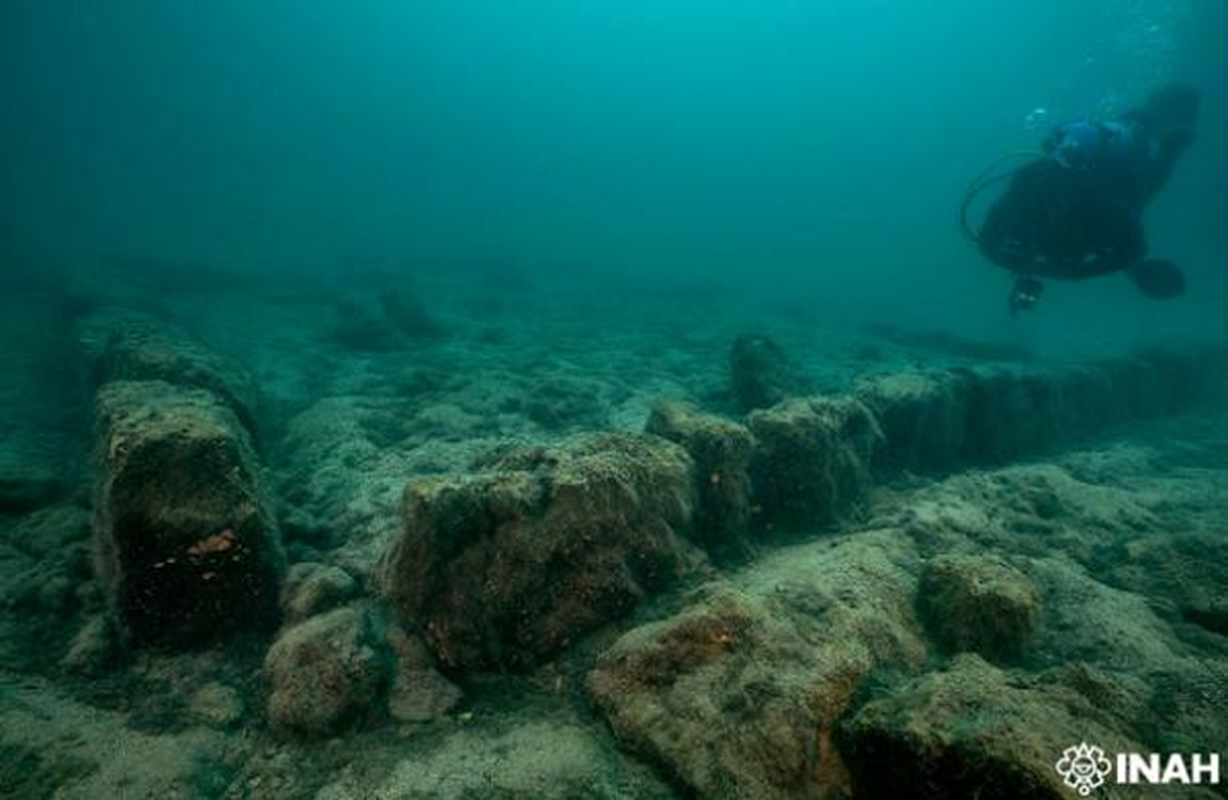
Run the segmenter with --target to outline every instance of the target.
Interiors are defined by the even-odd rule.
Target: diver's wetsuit
[[[1142,207],[1134,196],[1113,191],[1115,181],[1107,182],[1100,175],[1076,172],[1050,158],[1031,163],[1017,171],[1006,194],[993,205],[980,233],[980,246],[987,257],[1015,274],[1067,279],[1085,279],[1125,269],[1145,256],[1146,247],[1141,218]]]
[[[1030,307],[1040,292],[1039,278],[1080,280],[1131,269],[1146,257],[1147,247],[1142,221],[1143,210],[1166,183],[1178,158],[1193,141],[1192,128],[1183,126],[1166,128],[1156,123],[1161,117],[1144,108],[1107,122],[1077,121],[1057,127],[1044,142],[1046,155],[1014,172],[1006,192],[991,208],[978,237],[981,250],[991,260],[1020,277],[1011,299],[1012,311]]]

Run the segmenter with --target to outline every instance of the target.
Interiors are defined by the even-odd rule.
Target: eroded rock
[[[875,454],[875,465],[887,470],[903,469],[925,471],[953,466],[961,459],[965,446],[966,428],[965,383],[949,373],[930,373],[907,371],[866,378],[859,382],[855,394],[874,414],[884,435],[883,445]]]
[[[243,719],[245,706],[241,697],[235,689],[222,683],[214,681],[206,684],[195,691],[191,696],[188,703],[189,714],[194,721],[214,729],[223,730],[233,727]]]
[[[765,524],[795,529],[810,529],[832,525],[843,515],[856,510],[865,501],[871,482],[871,456],[883,438],[875,418],[864,405],[853,399],[817,397],[791,400],[769,409],[751,414],[747,422],[757,442],[750,467],[756,505],[761,513],[756,518]]]
[[[736,339],[731,350],[730,363],[732,385],[739,407],[745,412],[770,407],[790,398],[806,394],[810,391],[810,384],[798,366],[792,362],[775,342],[766,336],[758,335],[744,335]]]
[[[716,561],[736,560],[751,554],[751,512],[753,501],[749,469],[754,441],[746,426],[704,413],[685,403],[671,402],[656,404],[646,424],[646,432],[674,441],[686,449],[695,464],[698,492],[698,505],[694,528],[696,538]]]
[[[459,704],[463,696],[461,690],[436,669],[424,644],[394,626],[388,633],[388,642],[395,656],[395,672],[388,700],[388,712],[393,719],[405,723],[419,723],[428,722],[448,714]]]
[[[269,722],[280,732],[307,735],[325,735],[379,711],[391,677],[392,657],[387,647],[383,620],[365,606],[356,605],[342,608],[309,619],[282,632],[265,657],[264,668],[272,686],[267,707]]]
[[[904,536],[895,532],[862,533],[832,546],[822,543],[787,549],[737,575],[735,581],[712,584],[704,600],[674,616],[630,631],[601,656],[587,683],[590,694],[621,741],[657,762],[699,796],[719,798],[777,798],[820,797],[843,788],[848,779],[831,739],[832,731],[867,676],[880,667],[917,668],[925,659],[925,650],[911,606],[915,582],[910,573],[915,554]]]
[[[1073,793],[1053,767],[1067,747],[1090,741],[1110,752],[1146,752],[1146,748],[1119,732],[1108,718],[1074,690],[1037,682],[1017,681],[971,653],[956,658],[946,671],[923,676],[868,704],[839,730],[839,745],[852,773],[856,797],[914,797],[923,800],[963,797],[1066,798]]]
[[[886,470],[934,471],[948,469],[960,463],[999,463],[1088,437],[1112,425],[1190,408],[1215,395],[1216,378],[1211,377],[1221,356],[1208,355],[1209,363],[1201,365],[1197,359],[1157,353],[1077,365],[1020,366],[981,365],[944,371],[906,371],[861,379],[854,394],[874,412],[886,437],[875,463]]]
[[[217,396],[250,432],[255,434],[258,409],[258,390],[251,378],[236,365],[203,346],[177,327],[150,316],[121,309],[102,309],[83,320],[78,326],[79,348],[91,370],[94,383],[100,386],[112,381],[161,381],[181,387],[205,390]]]
[[[461,671],[527,666],[551,655],[595,627],[623,616],[645,597],[671,584],[686,570],[692,557],[680,535],[688,531],[695,509],[693,464],[682,448],[656,437],[619,434],[575,436],[552,448],[531,448],[503,454],[481,465],[485,474],[428,479],[411,484],[404,495],[404,531],[388,552],[381,570],[383,588],[407,621],[417,624],[443,667]]]
[[[278,619],[278,584],[285,565],[275,524],[269,512],[260,472],[247,435],[228,407],[207,391],[175,387],[161,381],[113,381],[99,391],[98,402],[100,475],[96,485],[95,532],[99,576],[134,643],[185,643],[222,636],[244,627],[271,627]]]
[[[286,624],[293,624],[343,604],[357,596],[360,591],[359,583],[345,571],[337,567],[316,562],[303,562],[290,567],[282,587],[281,602]]]
[[[1021,659],[1027,653],[1041,616],[1041,602],[1036,588],[1026,575],[998,558],[990,556],[946,555],[932,559],[923,571],[918,597],[919,610],[932,635],[944,648],[956,652],[973,651],[991,661],[1009,661]]]
[[[1157,536],[1151,531],[1145,531],[1119,548],[1118,558],[1105,567],[1104,572],[1112,583],[1152,597],[1163,598],[1166,604],[1172,604],[1182,620],[1212,634],[1228,637],[1228,544],[1223,537],[1214,533],[1181,533],[1169,536]]]

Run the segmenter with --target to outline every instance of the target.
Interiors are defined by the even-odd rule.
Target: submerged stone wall
[[[286,565],[253,439],[255,389],[246,375],[178,330],[148,316],[119,310],[102,310],[82,319],[77,330],[91,388],[96,392],[97,470],[94,504],[95,569],[107,594],[109,608],[133,644],[192,645],[222,637],[241,629],[275,627],[279,616],[279,584]]]
[[[578,435],[550,448],[532,447],[497,456],[477,475],[443,477],[412,483],[405,493],[403,532],[386,555],[381,571],[381,589],[407,621],[418,627],[441,664],[459,672],[527,667],[558,652],[581,635],[627,614],[645,597],[674,583],[695,559],[683,536],[690,531],[696,504],[692,461],[683,449],[659,437],[612,433]]]
[[[123,308],[107,307],[95,311],[77,323],[78,350],[83,360],[90,390],[112,381],[143,381],[160,380],[179,387],[201,389],[217,397],[242,423],[250,435],[255,436],[259,393],[256,384],[245,371],[207,348],[176,326],[149,314]]]
[[[869,408],[854,398],[815,397],[788,400],[770,409],[753,412],[747,420],[755,440],[752,459],[751,476],[758,523],[766,528],[808,529],[828,527],[863,504],[870,486],[872,456],[882,441],[882,432]]]
[[[853,394],[873,411],[884,435],[873,462],[879,474],[902,471],[936,472],[964,464],[1000,463],[1080,440],[1116,424],[1189,410],[1214,397],[1223,387],[1222,370],[1228,363],[1228,356],[1215,350],[1193,355],[1153,353],[1132,358],[1044,368],[977,368],[940,371],[909,371],[865,378],[858,383]]]
[[[1058,536],[1020,537],[1019,552],[985,554],[983,536],[1013,536],[1017,510],[1005,507],[996,521],[960,505],[961,490],[979,498],[983,486],[972,473],[950,479],[969,482],[935,504],[952,515],[926,529],[925,514],[912,507],[849,533],[774,551],[747,568],[710,580],[682,610],[627,631],[597,658],[585,688],[622,744],[657,765],[689,795],[722,798],[1061,796],[1065,789],[1052,764],[1080,736],[1120,751],[1155,750],[1155,742],[1134,740],[1155,715],[1151,693],[1157,673],[1194,693],[1223,673],[1187,656],[1142,597],[1105,586],[1069,563],[1069,552],[1031,560],[1018,553],[1061,547]],[[1186,411],[1221,396],[1223,358],[1149,356],[1135,360],[1033,371],[979,370],[895,374],[862,381],[855,398],[872,415],[874,428],[857,423],[849,399],[794,399],[751,416],[755,436],[754,503],[786,502],[787,516],[763,507],[761,515],[814,529],[855,513],[871,480],[1016,458],[1086,437],[1115,424]],[[1097,550],[1111,546],[1081,514],[1068,523]],[[1223,710],[1213,708],[1190,726],[1201,733]],[[1028,478],[999,490],[1003,496],[1019,497]],[[1105,642],[1081,650],[1094,632],[1104,631]],[[773,438],[765,442],[762,414],[770,416]],[[1094,498],[1083,511],[1096,519]],[[1067,613],[1087,626],[1073,628]]]
[[[1135,359],[1040,369],[972,369],[906,372],[866,378],[848,396],[795,398],[750,413],[743,424],[678,403],[663,403],[652,412],[643,437],[615,434],[574,437],[553,448],[532,448],[494,459],[475,474],[440,477],[411,484],[405,493],[403,530],[386,555],[380,583],[408,625],[421,631],[443,664],[458,671],[530,666],[553,655],[581,634],[621,617],[683,572],[692,552],[704,551],[717,564],[747,559],[773,531],[809,533],[832,528],[860,514],[874,481],[903,472],[936,472],[966,464],[1004,462],[1087,436],[1116,423],[1177,412],[1209,399],[1220,384],[1214,367],[1226,358],[1152,354]]]

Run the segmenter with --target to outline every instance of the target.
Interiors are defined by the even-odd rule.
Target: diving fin
[[[1182,271],[1171,262],[1155,259],[1150,259],[1138,263],[1128,268],[1126,274],[1139,290],[1149,297],[1156,299],[1168,299],[1183,295],[1186,289],[1186,280]]]

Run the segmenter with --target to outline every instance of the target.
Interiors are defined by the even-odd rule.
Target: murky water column
[[[1182,33],[1200,11],[1200,3],[1195,0],[1130,0],[1114,4],[1105,13],[1099,28],[1102,32],[1088,56],[1089,62],[1103,61],[1105,66],[1115,77],[1100,99],[1097,110],[1099,114],[1107,116],[1122,112],[1132,103],[1158,85],[1182,78]]]

